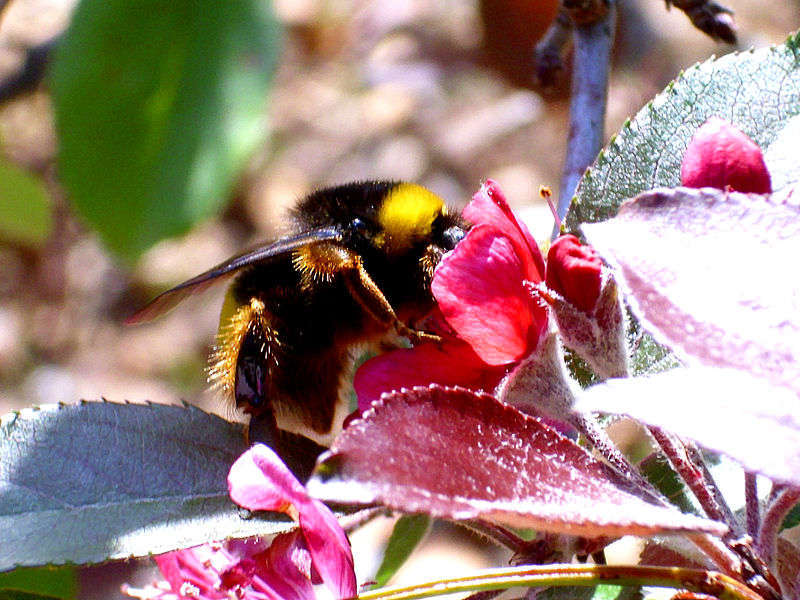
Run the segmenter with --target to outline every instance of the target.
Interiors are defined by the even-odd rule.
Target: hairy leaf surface
[[[488,395],[474,393],[463,389],[432,386],[386,395],[338,437],[326,459],[308,485],[311,494],[331,501],[362,503],[380,502],[394,509],[456,519],[482,518],[513,526],[590,536],[643,535],[666,531],[704,531],[718,534],[725,530],[724,525],[682,513],[672,508],[653,505],[634,495],[610,468],[590,456],[585,450],[547,426]]]
[[[737,368],[800,393],[800,272],[794,264],[800,253],[800,209],[791,199],[723,192],[719,190],[678,188],[654,190],[624,204],[616,217],[603,223],[583,225],[588,239],[615,270],[615,275],[642,326],[689,364]]]
[[[800,404],[795,393],[784,387],[772,385],[765,380],[740,371],[711,368],[687,368],[645,377],[611,380],[588,389],[578,401],[577,410],[625,414],[649,424],[661,427],[683,437],[693,439],[706,448],[729,456],[750,471],[759,473],[778,481],[796,485],[800,484]]]

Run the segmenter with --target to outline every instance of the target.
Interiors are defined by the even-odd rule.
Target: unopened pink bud
[[[681,180],[683,186],[695,188],[708,187],[733,190],[738,192],[764,194],[772,192],[770,175],[765,164],[760,147],[748,136],[728,122],[718,117],[710,117],[695,133],[684,155],[681,167]]]
[[[546,285],[579,309],[587,313],[592,313],[600,294],[602,279],[602,261],[592,246],[582,245],[575,235],[567,234],[559,237],[551,246],[548,255],[546,266]]]

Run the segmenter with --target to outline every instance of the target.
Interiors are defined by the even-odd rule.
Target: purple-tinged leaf
[[[777,541],[777,555],[775,560],[777,568],[777,575],[780,581],[785,598],[791,598],[795,599],[800,598],[800,548],[791,542],[784,538],[780,537]]]
[[[698,531],[720,534],[726,531],[725,525],[648,503],[626,489],[620,477],[573,442],[547,426],[488,395],[457,388],[430,386],[386,394],[338,437],[307,486],[311,494],[333,502],[360,503],[380,502],[393,509],[455,519],[480,518],[508,525],[588,536],[646,535],[661,532]]]
[[[586,236],[603,257],[612,265],[632,307],[644,327],[688,364],[738,368],[800,393],[800,270],[795,267],[800,251],[800,207],[774,197],[723,192],[719,190],[678,188],[653,190],[625,203],[616,217],[603,223],[582,226]]]
[[[683,437],[695,440],[702,446],[729,456],[750,471],[761,473],[777,481],[800,484],[800,403],[794,393],[786,388],[769,384],[766,380],[736,370],[695,367],[670,371],[647,377],[610,380],[587,389],[577,401],[576,410],[625,414],[649,424],[661,427]]]
[[[656,536],[647,540],[639,557],[639,564],[644,565],[657,566],[678,567],[715,570],[720,567],[715,564],[688,539],[683,536]]]

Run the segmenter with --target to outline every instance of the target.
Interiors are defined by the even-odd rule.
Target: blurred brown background
[[[229,210],[184,238],[165,242],[152,249],[134,269],[123,268],[70,212],[68,201],[59,190],[55,164],[57,145],[46,87],[0,106],[0,138],[5,156],[47,179],[57,216],[53,235],[43,247],[31,248],[0,241],[0,413],[36,404],[94,399],[171,402],[184,399],[235,419],[235,415],[206,389],[204,365],[216,328],[222,290],[190,301],[153,325],[125,328],[121,321],[152,295],[203,270],[256,241],[277,235],[285,206],[316,187],[365,178],[417,180],[458,206],[466,202],[484,177],[496,178],[523,214],[538,240],[546,240],[553,224],[549,211],[537,197],[540,184],[558,188],[559,171],[565,151],[567,102],[565,86],[544,96],[520,84],[527,80],[525,48],[547,21],[520,28],[514,12],[532,4],[535,14],[552,14],[550,3],[487,0],[482,7],[471,0],[327,0],[276,0],[275,9],[288,33],[269,105],[271,135],[242,178]],[[622,10],[608,104],[607,137],[683,68],[734,48],[715,43],[693,28],[679,10],[666,11],[662,0],[626,0]],[[0,23],[0,79],[17,70],[27,48],[52,38],[66,25],[74,2],[66,0],[14,0]],[[800,23],[800,8],[796,1],[725,0],[736,13],[741,49],[782,42]]]

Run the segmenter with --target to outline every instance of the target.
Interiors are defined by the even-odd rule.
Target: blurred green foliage
[[[264,140],[266,96],[280,49],[281,31],[267,0],[214,1],[210,0],[82,0],[57,52],[51,74],[59,144],[59,173],[73,205],[113,251],[130,262],[162,238],[180,234],[223,208],[237,177],[252,151]]]
[[[70,600],[76,597],[78,587],[75,568],[70,566],[56,568],[46,567],[17,569],[13,571],[0,574],[0,600],[8,598],[56,598],[64,600]]]
[[[0,239],[29,246],[39,246],[49,237],[53,225],[51,205],[47,191],[41,180],[4,160],[0,160]]]

